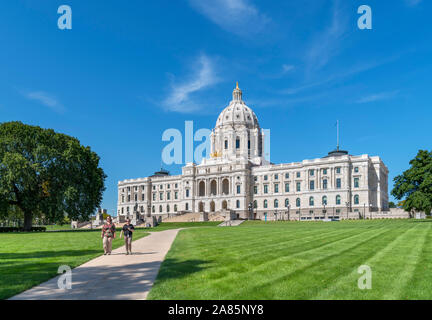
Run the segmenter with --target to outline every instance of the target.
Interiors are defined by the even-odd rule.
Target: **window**
[[[176,188],[178,188],[178,184],[176,182],[175,187]]]
[[[152,206],[152,213],[155,213],[155,206]]]
[[[156,190],[156,186],[153,186],[153,190]]]
[[[323,174],[326,175],[327,175],[327,169],[323,169]]]
[[[143,184],[141,187],[142,191],[144,191],[145,187]]]
[[[327,205],[328,202],[327,197],[328,196],[323,196],[322,199],[322,205]]]
[[[323,188],[325,191],[328,187],[328,183],[327,179],[324,179],[323,182]]]
[[[153,193],[152,196],[154,202],[156,199],[156,193]]]
[[[240,208],[240,200],[237,200],[236,203],[236,208]]]
[[[258,180],[257,176],[254,176],[254,181],[256,182]]]
[[[354,204],[357,205],[359,204],[359,195],[355,195],[354,198]]]
[[[189,203],[186,203],[185,206],[185,210],[189,210]]]
[[[296,207],[300,207],[301,203],[300,198],[297,198],[296,201]]]
[[[268,176],[266,175],[264,175],[264,181],[267,181],[268,180]]]
[[[279,184],[275,184],[274,187],[274,192],[277,193],[279,192]]]
[[[170,200],[170,192],[167,192],[167,200]]]
[[[285,207],[288,207],[289,205],[289,200],[287,197],[285,200]]]
[[[163,185],[160,185],[160,189],[162,190],[163,189]]]
[[[167,205],[167,213],[171,212],[170,211],[170,207],[171,206]]]
[[[301,173],[299,172],[296,173],[297,178],[300,178]]]
[[[268,207],[268,203],[267,200],[264,200],[263,205],[264,208],[267,208]]]
[[[340,195],[337,195],[336,198],[336,205],[340,205],[341,203],[341,199]]]
[[[224,143],[224,148],[227,149],[228,149],[228,140],[225,140]]]
[[[177,205],[175,203],[174,208],[174,212],[177,212]]]
[[[339,189],[341,188],[341,180],[342,179],[338,178],[336,180],[336,188]]]
[[[122,203],[124,203],[124,195],[122,195]]]
[[[264,185],[264,194],[267,194],[268,192],[268,185]]]
[[[163,200],[163,193],[161,191],[160,196],[160,200]]]
[[[254,194],[257,194],[258,192],[258,187],[256,186],[254,186]]]
[[[289,192],[289,183],[285,183],[285,192]]]
[[[274,177],[275,180],[278,180],[278,174],[275,174]]]
[[[175,199],[178,199],[178,193],[176,190],[174,195],[175,197]]]
[[[314,181],[310,181],[310,190],[314,190],[315,184],[314,186]]]
[[[254,200],[253,204],[255,209],[256,207],[257,209],[257,200]]]
[[[237,138],[236,141],[236,149],[239,149],[240,147],[240,139]]]
[[[131,198],[129,194],[128,196],[128,202],[132,201],[131,200]]]
[[[336,167],[336,173],[339,174],[341,173],[341,168],[340,167]]]
[[[251,147],[250,140],[248,140],[248,149],[252,148]]]
[[[312,169],[310,170],[309,171],[310,176],[314,176],[314,169]]]
[[[274,208],[278,208],[279,206],[278,200],[276,198],[274,201]]]
[[[186,197],[189,197],[189,189],[186,189]]]
[[[127,209],[127,213],[129,213],[130,209],[129,207],[125,208]]]
[[[301,190],[301,183],[299,182],[296,183],[296,188],[297,192],[300,192]]]
[[[167,189],[170,189],[170,184],[168,184],[167,187]]]
[[[357,173],[359,172],[359,167],[354,167],[354,172]]]
[[[289,179],[289,173],[285,173],[285,179]]]
[[[122,215],[124,212],[124,208],[122,206],[121,211]]]
[[[237,186],[237,194],[240,194],[241,192],[241,185],[237,185],[236,188]]]
[[[162,213],[163,209],[162,210],[162,205],[160,205],[159,208],[159,212]]]
[[[359,178],[354,178],[354,188],[359,188]]]
[[[309,199],[309,206],[314,206],[314,199],[315,198],[311,197]]]
[[[141,199],[142,197],[142,201],[146,200],[145,199],[145,194],[143,192]]]
[[[134,198],[135,202],[139,201],[138,200],[138,195],[136,194],[135,193]]]

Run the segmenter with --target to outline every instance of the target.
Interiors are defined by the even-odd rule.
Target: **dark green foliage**
[[[424,150],[420,150],[415,158],[410,161],[411,168],[394,178],[395,185],[392,194],[397,200],[405,199],[402,205],[403,209],[410,212],[416,211],[417,212],[425,212],[426,214],[430,214],[432,209],[432,152]]]
[[[104,187],[105,174],[99,166],[99,158],[97,154],[91,151],[90,147],[83,147],[76,138],[58,133],[51,129],[45,129],[35,126],[26,125],[20,122],[8,122],[0,125],[0,215],[6,215],[11,206],[17,206],[24,214],[24,230],[30,230],[33,217],[41,214],[50,221],[59,222],[63,220],[65,215],[74,220],[86,220],[100,204]]]

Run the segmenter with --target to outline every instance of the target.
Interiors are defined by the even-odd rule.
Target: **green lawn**
[[[100,230],[96,231],[24,233],[0,233],[0,299],[5,299],[32,287],[57,275],[57,270],[60,265],[67,265],[73,268],[103,254],[102,243],[100,236]],[[134,234],[134,241],[149,234],[145,229],[137,229]],[[113,243],[113,248],[117,248],[123,245],[125,241],[117,238]]]
[[[193,228],[181,231],[177,237],[162,266],[154,286],[149,295],[149,299],[415,299],[432,299],[432,224],[432,220],[379,220],[373,221],[314,222],[247,222],[237,227],[207,228]],[[357,283],[361,275],[357,272],[360,265],[369,265],[372,270],[372,290],[359,290]]]

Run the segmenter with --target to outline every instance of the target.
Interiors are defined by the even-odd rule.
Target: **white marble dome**
[[[233,92],[233,99],[230,103],[220,114],[217,120],[216,124],[216,128],[226,126],[232,126],[234,125],[239,126],[243,125],[249,128],[259,128],[259,125],[257,117],[250,107],[248,107],[242,99],[242,92],[239,88],[237,83],[236,87]]]

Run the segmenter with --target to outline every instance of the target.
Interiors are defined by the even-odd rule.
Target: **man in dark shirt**
[[[126,221],[126,223],[123,227],[120,237],[121,239],[123,233],[125,237],[126,255],[131,254],[132,254],[132,246],[131,248],[132,241],[132,237],[134,230],[134,226],[130,223],[130,219],[128,218]]]

